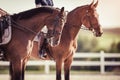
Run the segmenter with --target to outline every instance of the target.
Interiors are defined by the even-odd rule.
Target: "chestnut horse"
[[[70,80],[70,72],[71,64],[73,60],[73,56],[77,48],[77,35],[79,31],[80,30],[82,25],[83,25],[89,30],[94,32],[92,33],[94,33],[96,37],[100,37],[102,34],[103,33],[100,25],[98,19],[98,15],[96,11],[96,8],[98,4],[98,0],[95,4],[94,2],[94,0],[90,5],[86,5],[79,7],[78,7],[70,12],[68,13],[67,17],[67,21],[63,29],[63,30],[60,43],[58,46],[54,47],[49,46],[48,49],[49,49],[51,53],[48,55],[51,55],[54,60],[55,60],[56,64],[56,80],[61,80],[61,73],[62,63],[64,63],[64,74],[65,80]],[[32,54],[31,56],[35,58],[38,58],[36,53],[35,51],[34,53],[34,51],[37,47],[36,43],[33,48],[33,53]]]
[[[60,9],[58,9],[50,7],[39,7],[41,8],[37,8],[22,12],[17,14],[11,15],[10,14],[11,19],[12,33],[12,38],[10,42],[8,44],[0,46],[4,51],[4,56],[6,60],[10,61],[10,72],[11,80],[24,80],[24,74],[26,66],[26,64],[29,58],[32,47],[32,41],[38,32],[46,25],[48,29],[48,36],[52,37],[56,37],[56,33],[58,33],[58,34],[56,39],[59,40],[58,37],[59,36],[60,38],[61,34],[65,21],[66,17],[66,13],[64,12],[64,8]],[[54,43],[57,45],[58,45],[58,43]]]

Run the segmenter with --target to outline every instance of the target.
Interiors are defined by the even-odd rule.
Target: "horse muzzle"
[[[52,37],[48,39],[49,46],[50,45],[53,47],[55,47],[59,45],[60,41],[60,39],[57,39],[53,37]]]

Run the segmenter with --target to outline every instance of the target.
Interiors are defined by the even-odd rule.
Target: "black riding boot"
[[[44,59],[47,57],[47,53],[46,49],[47,39],[46,40],[45,36],[43,32],[42,32],[38,35],[40,36],[39,39],[39,53],[41,58]]]

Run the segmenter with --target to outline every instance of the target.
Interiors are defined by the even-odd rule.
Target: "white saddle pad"
[[[11,39],[12,33],[11,26],[9,26],[6,30],[5,28],[5,32],[2,38],[2,43],[0,43],[0,45],[3,45],[9,43],[9,42]]]

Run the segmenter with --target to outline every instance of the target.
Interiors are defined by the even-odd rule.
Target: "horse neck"
[[[63,29],[63,33],[61,34],[63,34],[61,38],[61,42],[64,42],[66,38],[67,43],[68,42],[71,42],[71,40],[76,40],[77,38],[77,36],[82,24],[81,20],[83,15],[85,14],[85,12],[84,14],[85,10],[83,7],[79,7],[73,10],[74,11],[69,12],[67,17],[67,21]]]
[[[81,20],[83,15],[83,10],[82,9],[78,7],[79,8],[77,8],[72,11],[68,13],[66,25],[65,26],[68,33],[67,35],[69,35],[71,39],[75,39],[80,29],[82,24]]]
[[[50,14],[47,14],[47,15],[38,15],[38,16],[29,19],[26,19],[24,20],[24,19],[21,19],[21,20],[16,20],[14,22],[16,22],[18,24],[18,27],[25,27],[25,29],[23,31],[21,30],[21,33],[25,34],[24,33],[26,34],[25,32],[27,31],[27,34],[28,36],[27,37],[29,37],[30,36],[30,39],[32,39],[44,26],[45,25],[45,20]],[[29,29],[28,31],[27,29]],[[14,23],[13,24],[14,24]],[[25,31],[24,31],[25,30]],[[30,31],[31,30],[31,31]]]

